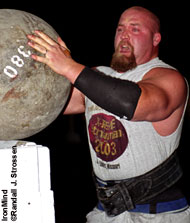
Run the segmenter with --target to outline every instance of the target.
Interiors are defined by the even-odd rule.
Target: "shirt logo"
[[[92,146],[98,157],[104,161],[112,161],[116,159],[121,156],[126,149],[128,144],[128,137],[126,131],[121,122],[114,117],[115,116],[108,115],[101,113],[99,113],[92,116],[89,122],[89,124],[88,128],[90,141]]]

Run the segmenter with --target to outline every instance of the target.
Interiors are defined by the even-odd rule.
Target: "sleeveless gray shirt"
[[[99,107],[86,97],[85,98],[86,111],[85,112],[89,144],[93,167],[95,173],[101,180],[118,180],[125,179],[141,175],[153,169],[164,161],[175,151],[179,144],[184,114],[177,128],[170,136],[160,136],[153,127],[151,122],[144,121],[138,122],[128,121],[110,113]],[[141,80],[147,72],[154,68],[160,67],[172,69],[176,69],[161,61],[158,57],[144,64],[138,66],[134,69],[121,74],[108,67],[103,67],[103,66],[96,68],[100,71],[108,75],[137,82]]]

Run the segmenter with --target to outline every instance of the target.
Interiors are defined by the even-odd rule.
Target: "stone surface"
[[[68,80],[52,71],[48,66],[33,60],[30,56],[33,51],[27,44],[28,40],[26,36],[27,34],[31,34],[34,30],[40,30],[44,32],[56,41],[58,35],[52,27],[40,18],[27,12],[10,9],[0,9],[0,31],[1,35],[0,42],[0,140],[22,139],[34,135],[49,125],[61,112],[68,98],[71,86]]]

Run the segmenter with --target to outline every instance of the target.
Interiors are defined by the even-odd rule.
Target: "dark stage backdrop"
[[[161,21],[162,42],[160,46],[160,58],[166,62],[174,66],[189,80],[189,72],[189,6],[188,1],[170,1],[169,3],[166,1],[143,1],[141,0],[125,1],[41,1],[12,1],[4,3],[0,3],[0,8],[6,8],[23,10],[34,14],[40,17],[54,27],[70,49],[75,60],[90,67],[101,65],[109,65],[113,49],[114,33],[121,13],[127,8],[134,5],[138,5],[146,7],[158,15]],[[55,197],[55,201],[56,223],[62,223],[85,222],[85,216],[96,204],[96,199],[95,190],[91,176],[92,169],[86,134],[84,115],[79,115],[63,116],[61,113],[58,118],[49,126],[41,132],[25,140],[33,141],[39,144],[49,147],[51,155],[51,179]],[[181,183],[187,196],[190,198],[188,174],[190,168],[189,163],[189,150],[190,144],[188,139],[189,131],[190,110],[188,108],[179,153],[184,172],[184,176]]]

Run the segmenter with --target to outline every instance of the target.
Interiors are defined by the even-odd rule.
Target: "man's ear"
[[[158,46],[159,42],[160,44],[161,38],[161,34],[159,33],[155,33],[153,39],[153,44],[155,47]]]

